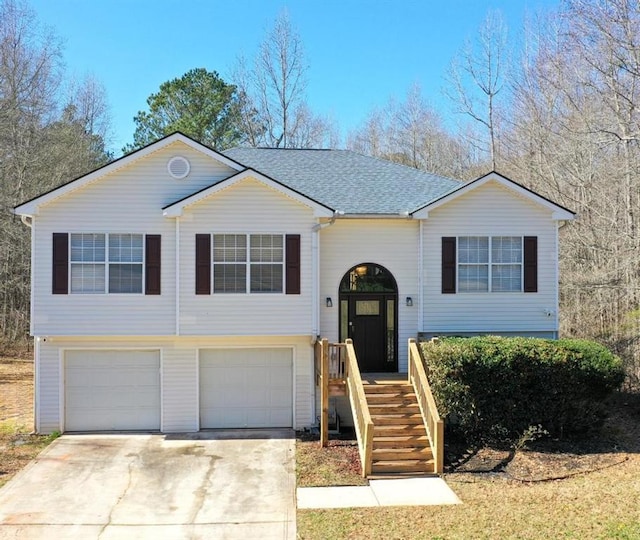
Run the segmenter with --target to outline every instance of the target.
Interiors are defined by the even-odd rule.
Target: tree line
[[[630,384],[640,385],[640,238],[638,234],[640,203],[640,7],[635,0],[562,0],[558,9],[527,18],[517,40],[509,32],[499,12],[489,12],[483,24],[453,58],[442,86],[455,114],[446,114],[431,105],[417,84],[370,111],[361,124],[342,137],[336,120],[313,112],[306,98],[308,69],[302,39],[284,11],[261,41],[253,58],[238,58],[227,82],[215,71],[199,67],[163,84],[147,99],[147,108],[136,115],[133,141],[122,150],[130,152],[178,129],[217,150],[239,145],[286,148],[343,147],[439,174],[469,180],[494,169],[579,213],[577,220],[561,229],[561,334],[591,338],[606,344],[625,359]],[[28,7],[18,0],[0,0],[0,176],[2,180],[0,226],[0,323],[4,339],[24,339],[28,330],[29,231],[10,214],[12,206],[101,165],[112,157],[108,151],[109,120],[104,89],[95,79],[68,81],[62,68],[62,49],[56,36],[43,30]]]

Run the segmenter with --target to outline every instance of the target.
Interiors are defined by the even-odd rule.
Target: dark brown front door
[[[361,294],[344,295],[341,300],[348,302],[348,335],[353,341],[359,365],[360,371],[365,373],[380,372],[392,372],[397,370],[396,349],[395,295],[389,294]]]

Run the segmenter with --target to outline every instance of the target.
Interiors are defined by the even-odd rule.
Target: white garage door
[[[293,414],[292,397],[292,349],[229,349],[201,350],[200,355],[200,415],[201,429],[214,428],[246,428],[291,427]]]
[[[158,430],[160,426],[160,400],[159,351],[84,351],[79,350],[65,352],[65,431]]]

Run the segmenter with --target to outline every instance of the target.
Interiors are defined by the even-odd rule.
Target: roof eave
[[[121,157],[93,171],[70,181],[23,203],[14,207],[13,212],[18,215],[36,216],[40,206],[93,182],[106,175],[111,173],[169,145],[179,141],[190,147],[211,157],[237,171],[244,169],[242,165],[230,158],[194,140],[180,132],[176,132],[131,153]]]

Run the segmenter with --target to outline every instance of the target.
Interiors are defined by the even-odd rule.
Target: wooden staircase
[[[364,392],[374,426],[371,474],[426,474],[435,472],[435,464],[431,446],[425,427],[413,386],[405,381],[397,380],[372,379],[363,381]]]

